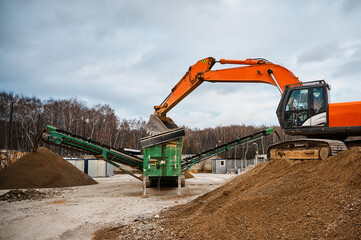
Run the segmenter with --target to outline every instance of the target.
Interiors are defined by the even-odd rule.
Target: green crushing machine
[[[143,193],[146,194],[146,187],[165,185],[178,186],[178,193],[179,195],[181,186],[185,186],[185,179],[182,173],[182,161],[181,157],[183,142],[183,137],[186,131],[182,128],[176,128],[153,136],[149,136],[141,139],[141,144],[143,148]]]
[[[181,194],[181,187],[185,185],[185,179],[183,173],[196,164],[206,160],[215,155],[229,150],[233,148],[259,139],[273,133],[274,129],[270,128],[244,137],[235,139],[229,142],[189,157],[182,159],[181,156],[185,131],[183,128],[177,128],[152,136],[145,137],[141,139],[141,143],[143,150],[143,158],[139,157],[140,151],[136,152],[125,149],[117,149],[91,139],[82,137],[48,125],[34,144],[34,150],[35,152],[40,139],[49,144],[55,145],[64,148],[84,151],[104,160],[117,167],[136,178],[143,181],[143,195],[146,195],[146,187],[165,185],[178,186],[178,194]],[[143,174],[143,178],[137,176],[125,170],[118,163],[140,169]]]

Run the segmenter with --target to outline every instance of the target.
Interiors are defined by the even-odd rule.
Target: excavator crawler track
[[[302,139],[298,140],[292,140],[286,141],[270,146],[268,150],[268,158],[272,160],[279,159],[305,160],[324,160],[329,157],[337,154],[342,151],[347,150],[347,148],[344,142],[336,140],[320,139]]]

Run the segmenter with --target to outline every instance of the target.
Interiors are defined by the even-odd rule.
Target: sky
[[[331,85],[331,102],[361,101],[361,0],[306,0],[300,1],[278,0],[193,0],[174,1],[166,0],[143,0],[71,1],[43,0],[39,1],[25,0],[0,0],[0,91],[9,91],[26,96],[35,96],[43,100],[76,98],[87,103],[89,107],[99,104],[109,104],[120,118],[134,118],[147,120],[153,112],[153,106],[160,104],[192,64],[206,57],[233,59],[263,58],[290,69],[302,82],[324,79]],[[168,114],[178,125],[196,128],[203,128],[235,124],[258,125],[278,125],[276,111],[280,98],[279,90],[272,85],[236,83],[204,83],[171,110]],[[225,66],[214,66],[219,69]]]

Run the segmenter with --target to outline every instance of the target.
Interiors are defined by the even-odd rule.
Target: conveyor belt
[[[74,134],[56,128],[51,126],[47,126],[42,135],[42,140],[50,144],[58,146],[65,148],[69,148],[77,150],[81,150],[94,155],[100,155],[104,160],[109,162],[114,165],[112,162],[115,162],[133,167],[136,167],[142,169],[143,167],[143,160],[135,155],[136,151],[129,151],[122,149],[115,149],[109,146],[84,137],[78,136]]]
[[[274,128],[273,127],[241,138],[238,138],[234,140],[224,144],[208,150],[190,157],[184,158],[181,165],[183,173],[184,172],[186,171],[195,164],[199,163],[206,160],[211,157],[222,152],[229,150],[235,147],[249,142],[254,141],[265,136],[272,134],[274,130]]]

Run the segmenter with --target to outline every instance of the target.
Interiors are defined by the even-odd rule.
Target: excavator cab
[[[278,107],[277,112],[278,119],[280,124],[287,132],[294,133],[293,135],[298,135],[297,132],[300,132],[300,128],[306,128],[313,129],[315,134],[319,128],[326,127],[328,126],[328,119],[327,117],[329,96],[328,92],[330,88],[328,84],[323,80],[319,81],[315,81],[311,82],[287,85]]]

